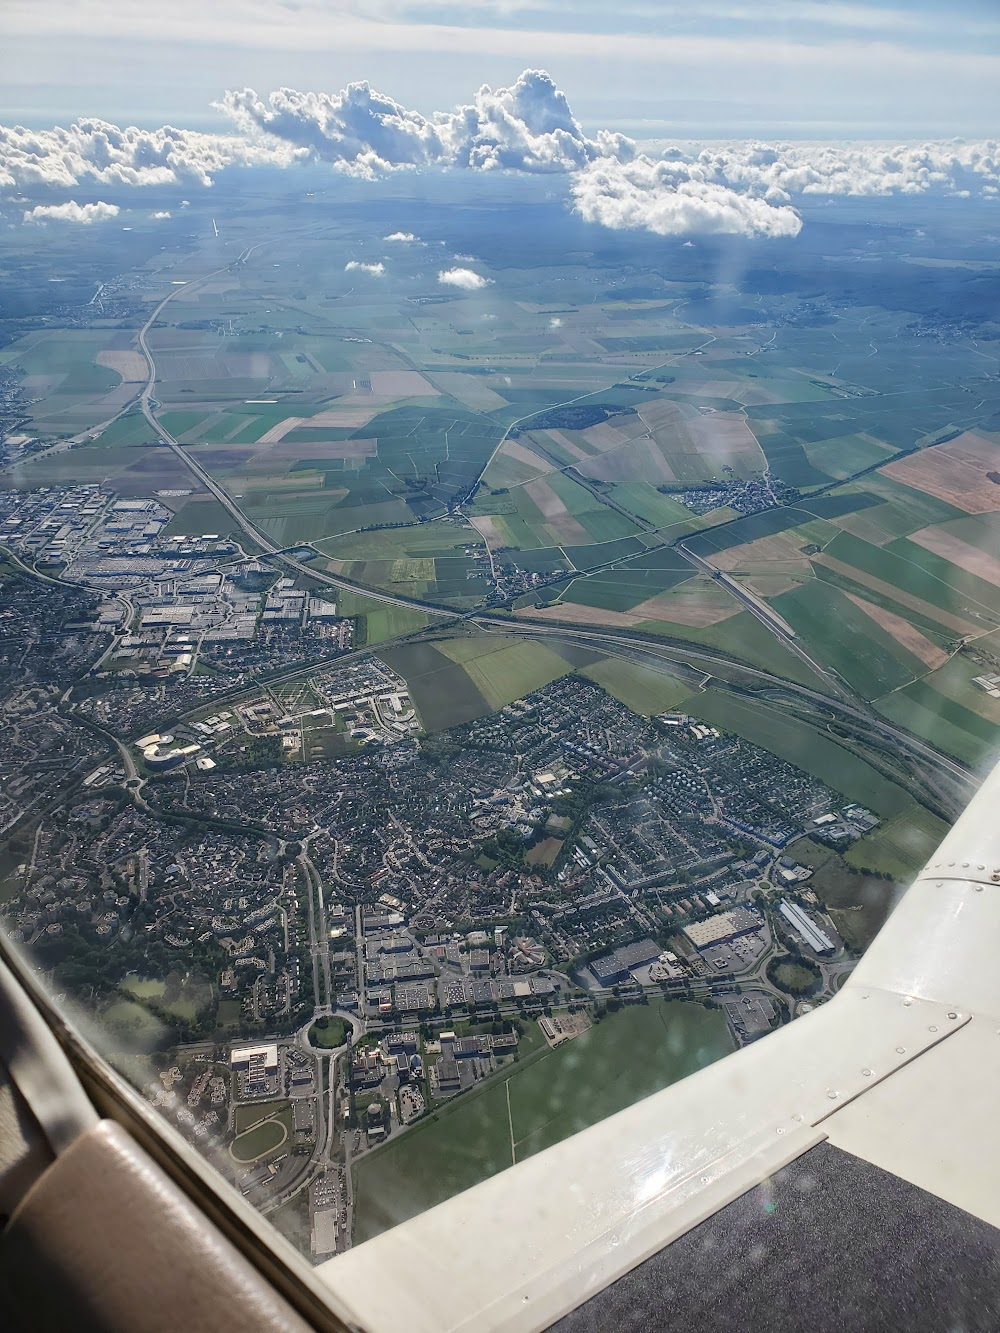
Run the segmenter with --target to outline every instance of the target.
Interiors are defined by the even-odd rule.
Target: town
[[[122,498],[93,484],[0,495],[0,539],[7,551],[0,581],[6,775],[0,813],[6,841],[4,922],[60,991],[94,1008],[107,1050],[159,1107],[316,1261],[352,1245],[357,1207],[374,1208],[362,1164],[474,1090],[509,1078],[520,1061],[583,1039],[628,1007],[666,998],[718,1010],[728,1044],[746,1044],[833,993],[855,959],[817,895],[797,846],[844,851],[880,824],[875,814],[766,750],[680,710],[643,717],[594,682],[572,672],[473,721],[428,732],[406,677],[376,650],[358,650],[353,618],[227,537],[170,535],[170,510],[155,497]]]

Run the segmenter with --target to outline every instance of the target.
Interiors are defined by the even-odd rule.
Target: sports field
[[[356,1168],[355,1242],[360,1242],[542,1150],[707,1065],[733,1049],[724,1014],[691,1003],[657,1000],[610,1015],[579,1037],[556,1048],[537,1050],[479,1089],[463,1095],[409,1131],[359,1161]]]
[[[235,1136],[230,1147],[230,1153],[237,1162],[250,1163],[284,1146],[292,1138],[292,1121],[290,1104],[285,1100],[237,1107],[235,1115]]]

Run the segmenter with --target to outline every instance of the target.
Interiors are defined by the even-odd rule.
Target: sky
[[[932,195],[979,199],[1000,210],[1000,14],[996,0],[908,0],[898,9],[854,0],[652,0],[436,0],[202,0],[71,0],[2,0],[0,67],[0,215],[10,226],[127,226],[120,212],[148,207],[151,191],[174,191],[178,205],[193,190],[209,190],[223,173],[281,169],[293,186],[303,164],[370,183],[412,172],[486,178],[545,175],[568,207],[596,226],[676,237],[707,235],[795,238],[803,226],[804,207],[819,199]]]
[[[713,0],[500,0],[185,0],[155,5],[142,0],[4,0],[0,22],[0,123],[45,127],[89,115],[118,123],[221,130],[225,118],[212,106],[228,88],[336,90],[360,79],[425,114],[468,100],[479,84],[509,85],[524,68],[544,67],[564,91],[585,130],[615,129],[639,139],[748,137],[897,139],[981,137],[1000,133],[1000,5],[992,0]]]

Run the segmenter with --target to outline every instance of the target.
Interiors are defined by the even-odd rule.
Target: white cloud
[[[574,175],[571,185],[576,210],[584,219],[614,229],[640,229],[664,236],[723,234],[775,237],[797,235],[803,222],[793,208],[773,205],[764,200],[694,177],[683,163],[656,161],[640,155],[633,163],[598,163]]]
[[[374,90],[367,82],[353,83],[337,94],[302,92],[283,87],[263,99],[251,89],[227,92],[216,105],[228,114],[241,131],[272,136],[317,159],[330,162],[342,170],[369,179],[389,170],[436,166],[487,171],[504,169],[531,172],[567,172],[607,155],[627,159],[634,154],[634,144],[624,136],[601,131],[595,141],[587,137],[570,110],[567,99],[545,71],[526,69],[510,87],[494,89],[484,83],[471,103],[427,117]]]
[[[160,210],[152,213],[151,215],[154,220],[169,219],[171,218],[171,212],[168,210]]]
[[[692,178],[720,184],[781,204],[797,196],[823,195],[866,196],[935,192],[954,195],[967,191],[975,193],[1000,179],[1000,142],[993,140],[969,143],[958,140],[944,143],[847,145],[806,143],[766,144],[752,142],[708,149],[690,157],[674,151],[667,155],[677,171],[687,171]]]
[[[81,204],[73,199],[62,204],[46,205],[38,205],[23,213],[23,221],[30,222],[62,221],[79,224],[89,224],[110,219],[118,215],[120,210],[117,205],[101,201]]]
[[[571,188],[576,210],[586,219],[613,228],[635,228],[673,236],[721,233],[764,236],[795,236],[803,225],[794,205],[811,196],[857,196],[916,195],[930,192],[957,197],[990,193],[1000,179],[1000,141],[956,142],[915,145],[762,144],[754,142],[707,148],[693,154],[668,148],[658,160],[639,154],[631,163],[608,160],[593,163],[572,177]]]
[[[469,103],[428,115],[407,108],[364,83],[352,83],[340,93],[299,92],[285,87],[263,98],[251,90],[226,93],[220,104],[235,121],[236,134],[209,134],[169,127],[148,131],[87,118],[51,131],[0,127],[0,188],[14,189],[36,202],[77,188],[208,187],[225,169],[325,161],[336,169],[368,180],[398,170],[432,169],[566,174],[575,209],[582,217],[610,228],[638,228],[669,236],[724,234],[792,237],[800,228],[799,203],[811,196],[923,194],[994,197],[1000,183],[1000,141],[911,144],[736,143],[690,151],[671,148],[657,158],[638,153],[632,140],[601,130],[593,138],[584,133],[565,96],[546,72],[528,69],[507,87],[482,86]],[[395,231],[383,238],[395,244],[425,244],[413,232]],[[454,265],[476,264],[471,256],[455,255]]]
[[[493,281],[484,277],[469,268],[456,267],[451,269],[438,271],[437,279],[439,283],[467,290],[479,290]]]
[[[366,273],[377,276],[383,275],[386,272],[384,263],[380,262],[367,262],[352,260],[345,264],[345,272],[357,271]]]
[[[287,146],[228,135],[212,135],[168,127],[150,131],[118,126],[99,120],[79,120],[67,128],[40,130],[0,126],[0,186],[27,190],[40,187],[69,188],[83,181],[118,186],[167,186],[184,182],[208,186],[219,171],[234,164],[289,164],[297,154]]]

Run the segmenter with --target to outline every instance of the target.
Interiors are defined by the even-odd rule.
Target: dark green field
[[[381,655],[388,665],[407,680],[411,696],[426,730],[437,731],[484,716],[491,711],[490,706],[460,664],[449,659],[430,643],[410,643],[387,649]]]
[[[912,681],[926,672],[926,665],[905,649],[839,590],[821,581],[812,581],[774,599],[772,605],[815,650],[821,660],[827,663],[864,698],[873,699]]]
[[[493,1175],[511,1165],[599,1121],[727,1054],[733,1047],[723,1013],[690,1003],[656,1000],[646,1006],[631,1007],[609,1016],[589,1031],[555,1049],[541,1048],[481,1088],[463,1095],[386,1146],[363,1158],[356,1167],[355,1242],[360,1242]]]

